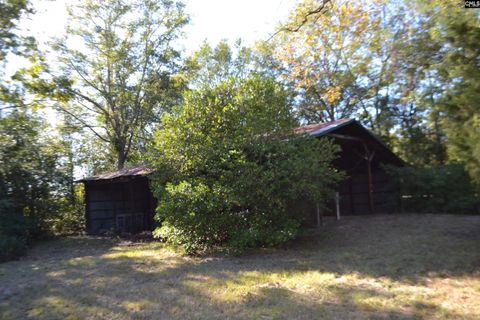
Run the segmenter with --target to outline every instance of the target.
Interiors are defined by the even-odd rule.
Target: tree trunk
[[[114,149],[116,153],[117,157],[116,166],[117,164],[117,170],[119,170],[123,169],[127,158],[127,153],[128,153],[126,145],[126,139],[120,136],[119,136],[114,139]]]
[[[123,151],[118,151],[117,156],[117,169],[119,170],[123,169],[126,161],[126,155],[124,151],[122,150]]]

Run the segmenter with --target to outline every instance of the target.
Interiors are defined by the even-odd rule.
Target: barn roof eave
[[[337,124],[330,127],[323,128],[317,131],[309,134],[312,136],[317,137],[321,137],[333,132],[341,128],[354,124],[358,126],[363,130],[375,141],[379,144],[393,156],[397,160],[400,165],[406,165],[405,161],[403,160],[397,155],[380,139],[372,132],[363,126],[360,122],[355,119],[347,119],[349,120]]]
[[[139,165],[115,171],[105,173],[80,179],[73,182],[80,183],[85,183],[99,181],[103,181],[114,180],[122,178],[131,177],[138,177],[147,176],[153,172],[153,169],[149,168],[145,165]]]

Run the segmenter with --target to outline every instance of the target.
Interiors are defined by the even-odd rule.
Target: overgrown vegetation
[[[28,243],[33,239],[43,237],[53,232],[56,220],[63,218],[63,214],[70,211],[69,207],[74,203],[69,197],[68,183],[69,177],[58,152],[61,147],[54,140],[40,135],[38,131],[44,124],[39,120],[24,112],[14,111],[7,116],[0,118],[0,261],[15,257],[24,252]],[[74,224],[79,225],[77,220]]]
[[[152,156],[160,173],[156,180],[156,195],[159,202],[156,219],[162,225],[155,232],[156,236],[171,242],[184,245],[189,253],[221,244],[236,251],[255,246],[271,246],[281,244],[294,238],[297,234],[302,218],[296,211],[290,210],[293,203],[301,198],[321,203],[333,192],[332,187],[343,176],[330,165],[338,148],[329,141],[302,136],[294,136],[292,130],[295,123],[289,104],[289,97],[280,84],[269,78],[253,76],[236,82],[232,78],[220,82],[212,87],[199,89],[186,93],[184,103],[178,113],[163,119],[164,126],[157,134],[155,140],[155,151]]]
[[[449,165],[428,167],[426,168],[406,167],[400,168],[388,168],[396,182],[399,192],[398,196],[401,202],[401,208],[398,209],[403,212],[443,213],[466,214],[478,213],[480,209],[480,199],[473,186],[466,170],[461,164],[451,164]]]

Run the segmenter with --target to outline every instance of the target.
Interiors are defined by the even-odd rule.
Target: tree
[[[28,241],[35,237],[39,237],[50,231],[50,222],[61,214],[62,201],[68,194],[68,173],[61,169],[61,156],[58,151],[61,147],[52,139],[39,134],[45,131],[45,123],[31,115],[26,110],[16,109],[0,118],[0,260],[13,257],[23,252]]]
[[[154,184],[155,194],[159,200],[156,218],[162,225],[155,231],[155,235],[171,242],[184,245],[189,253],[219,245],[236,250],[254,246],[269,246],[281,244],[295,237],[303,217],[290,206],[302,197],[322,203],[330,195],[332,186],[342,176],[329,165],[335,155],[336,147],[329,142],[303,136],[292,136],[292,128],[296,123],[291,111],[289,94],[274,79],[253,74],[240,80],[229,77],[210,87],[204,87],[186,92],[184,102],[177,112],[164,118],[163,126],[155,136],[155,147],[151,158],[158,171]]]
[[[292,32],[284,32],[278,56],[284,64],[286,71],[285,76],[295,84],[301,100],[299,106],[299,117],[306,122],[332,121],[341,118],[350,117],[356,113],[365,95],[365,91],[362,80],[366,77],[367,68],[371,61],[365,53],[366,48],[370,45],[371,36],[369,31],[378,27],[379,22],[369,17],[367,8],[359,4],[341,4],[337,1],[330,1],[328,10],[317,12],[311,8],[316,8],[321,1],[304,1],[297,8],[291,18],[290,24],[295,24],[299,16],[306,18],[301,28],[297,28]],[[309,11],[313,14],[304,14]]]
[[[20,18],[33,12],[33,10],[28,0],[7,0],[0,3],[0,62],[3,62],[9,52],[20,53],[19,49],[24,49],[26,45],[31,45],[34,39],[30,37],[27,38],[19,36],[16,32],[16,28]]]
[[[327,1],[303,1],[297,8],[284,28],[277,53],[285,68],[283,75],[295,85],[298,96],[298,117],[303,122],[324,122],[346,117],[357,117],[409,162],[420,166],[445,162],[444,136],[439,124],[439,114],[435,110],[441,88],[432,67],[441,61],[440,46],[429,31],[432,24],[431,17],[420,14],[415,2],[409,0],[392,2],[382,1],[362,1],[353,3],[339,0]]]
[[[457,2],[452,0],[444,2],[436,1],[423,7],[426,13],[431,16],[434,23],[429,30],[437,41],[443,44],[442,48],[443,58],[437,69],[444,88],[439,100],[438,112],[442,116],[441,121],[447,137],[446,143],[450,160],[464,163],[471,177],[478,187],[480,183],[480,110],[478,103],[480,96],[480,16],[473,10],[466,10],[458,6]]]
[[[172,43],[181,35],[181,28],[189,21],[183,12],[183,6],[180,2],[167,0],[158,1],[146,0],[120,1],[122,0],[96,1],[89,0],[69,10],[73,23],[67,30],[67,35],[55,44],[62,67],[64,79],[68,79],[66,89],[72,100],[68,105],[56,104],[57,108],[73,117],[85,128],[89,129],[99,139],[107,143],[115,156],[117,168],[121,170],[135,146],[139,145],[162,113],[166,112],[178,97],[174,89],[175,83],[172,77],[177,67],[176,62],[180,55]]]
[[[21,19],[34,12],[28,0],[9,0],[0,2],[0,91],[0,118],[3,112],[18,107],[19,104],[23,104],[23,99],[22,94],[18,92],[16,85],[12,85],[11,81],[5,77],[4,72],[5,64],[8,63],[7,58],[9,54],[20,56],[30,56],[35,50],[35,39],[31,37],[20,36],[17,31],[18,24]]]
[[[207,87],[214,87],[220,82],[228,78],[239,81],[248,77],[253,73],[260,74],[264,76],[279,76],[278,70],[279,66],[273,54],[274,47],[268,43],[259,41],[251,47],[243,46],[239,38],[233,48],[228,44],[227,40],[220,41],[214,48],[206,42],[202,44],[199,49],[186,59],[181,75],[191,89]]]

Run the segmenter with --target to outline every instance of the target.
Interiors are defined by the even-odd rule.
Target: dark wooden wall
[[[155,206],[155,201],[150,191],[148,181],[146,177],[125,177],[110,180],[88,181],[85,182],[85,189],[87,233],[92,234],[100,234],[111,231],[114,232],[120,232],[137,233],[146,230],[151,230],[153,226],[153,218]]]
[[[383,170],[376,170],[372,172],[373,192],[373,213],[370,207],[369,201],[368,178],[366,173],[358,173],[349,177],[339,185],[338,190],[340,197],[340,212],[344,215],[356,215],[376,213],[392,213],[396,211],[397,205],[396,193],[390,177]]]
[[[404,164],[380,142],[374,138],[364,129],[353,125],[336,130],[331,137],[341,150],[333,164],[337,168],[345,173],[347,177],[337,188],[340,198],[340,215],[357,215],[381,213],[393,213],[399,210],[399,201],[393,180],[385,171],[385,165],[400,166]],[[316,205],[305,201],[298,201],[294,208],[305,217],[305,225],[316,225],[317,221]],[[322,212],[323,215],[336,215],[335,201],[332,194],[332,199],[327,205],[327,209]],[[367,161],[368,156],[373,154],[371,161]]]
[[[374,138],[365,130],[358,126],[350,126],[339,129],[334,134],[339,134],[334,139],[341,149],[339,157],[334,163],[336,167],[344,171],[348,178],[340,184],[337,191],[340,193],[340,210],[342,214],[351,215],[379,213],[392,213],[396,211],[398,206],[397,194],[392,178],[385,172],[385,165],[390,165],[399,166],[403,163],[380,142]],[[371,193],[372,203],[370,203],[370,191]],[[371,161],[366,160],[370,155]],[[355,139],[347,139],[352,136]]]

